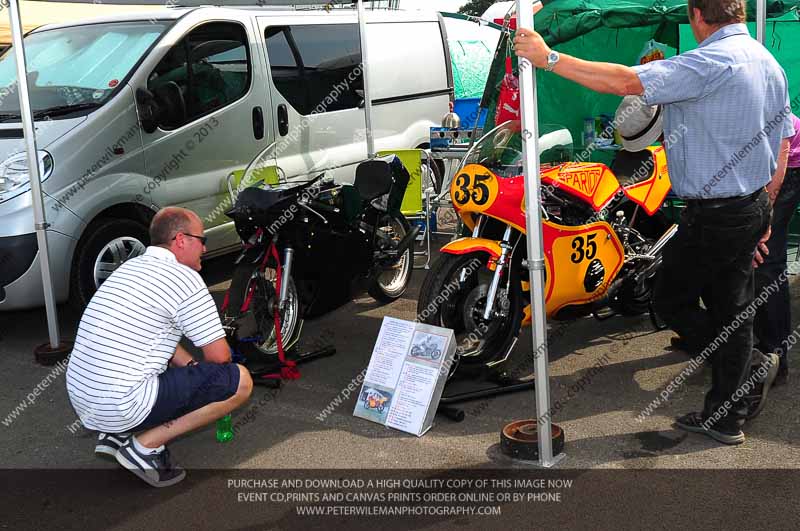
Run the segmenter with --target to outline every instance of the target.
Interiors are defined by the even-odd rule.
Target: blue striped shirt
[[[669,173],[674,192],[681,198],[721,198],[749,195],[768,183],[776,169],[781,140],[795,134],[789,115],[791,111],[786,74],[775,59],[763,46],[750,36],[745,24],[730,24],[719,29],[700,44],[698,48],[671,58],[633,67],[645,89],[644,98],[649,105],[664,104],[664,132]]]
[[[225,336],[216,306],[204,282],[197,272],[178,262],[171,250],[150,246],[144,255],[127,260],[102,284],[91,300],[82,316],[66,375],[68,394],[73,407],[86,428],[111,433],[124,432],[142,423],[153,408],[158,392],[158,375],[165,371],[183,335],[200,348]]]

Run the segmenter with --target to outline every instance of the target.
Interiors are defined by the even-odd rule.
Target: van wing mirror
[[[142,88],[137,88],[135,95],[142,129],[147,133],[152,133],[157,129],[160,112],[160,108],[153,93],[146,89]]]

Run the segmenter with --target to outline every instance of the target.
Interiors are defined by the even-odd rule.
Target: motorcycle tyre
[[[484,252],[474,252],[458,255],[442,254],[433,264],[422,285],[417,310],[418,316],[426,316],[419,321],[432,325],[453,328],[454,323],[444,322],[441,313],[443,304],[437,304],[436,299],[444,292],[443,287],[449,283],[455,273],[475,258],[479,259],[484,270],[488,261],[488,254]],[[477,369],[499,360],[513,344],[520,332],[523,315],[523,298],[520,290],[511,290],[509,297],[510,308],[501,332],[474,355],[468,356],[459,356],[457,351],[458,364],[455,363],[450,376],[454,373],[459,364],[466,370]],[[519,285],[519,278],[516,274],[516,280],[512,277],[511,286]],[[492,371],[501,370],[502,364],[491,367]],[[428,310],[435,307],[433,313]],[[506,362],[512,360],[510,355]]]
[[[369,295],[379,302],[384,304],[392,302],[398,299],[404,294],[407,289],[413,274],[414,260],[414,242],[406,249],[405,254],[409,269],[404,284],[401,289],[392,293],[386,291],[378,279],[380,273],[370,278],[369,277],[367,289]],[[403,227],[403,232],[400,236],[401,239],[412,230],[406,218],[399,214],[387,214],[386,216],[397,222]]]

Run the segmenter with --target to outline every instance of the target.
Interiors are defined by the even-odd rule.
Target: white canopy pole
[[[372,127],[372,109],[370,95],[368,69],[368,51],[366,31],[366,24],[363,0],[357,0],[359,32],[362,58],[362,72],[364,96],[365,121],[367,148],[368,158],[371,159],[375,157],[374,137]]]
[[[757,38],[758,42],[763,45],[765,41],[766,25],[766,0],[756,0],[757,7],[756,20],[756,30]]]
[[[50,265],[46,230],[48,226],[45,216],[33,117],[31,109],[27,79],[27,70],[21,21],[18,0],[9,0],[12,41],[16,62],[19,91],[20,111],[23,128],[30,175],[30,181],[34,215],[34,227],[36,231],[39,252],[38,256],[43,282],[45,303],[48,325],[50,344],[51,349],[58,349],[60,344],[57,313],[50,270]]]
[[[538,141],[538,107],[537,103],[535,69],[527,59],[519,58],[519,65],[523,165],[525,192],[527,239],[527,266],[530,276],[531,290],[533,350],[535,361],[535,381],[536,405],[538,424],[539,464],[544,467],[552,467],[560,458],[556,459],[553,455],[547,344],[545,302],[544,254],[540,202],[540,167]],[[518,28],[533,29],[533,12],[531,0],[517,0],[517,20]]]

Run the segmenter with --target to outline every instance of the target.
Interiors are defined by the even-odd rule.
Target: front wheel
[[[413,243],[397,258],[378,265],[378,270],[370,277],[367,290],[371,297],[382,303],[389,303],[401,297],[406,290],[410,281],[413,267]],[[376,238],[376,246],[397,245],[410,231],[410,225],[403,215],[385,215],[380,219],[377,230],[386,238]],[[385,251],[389,249],[380,249],[376,251]]]
[[[522,295],[520,291],[519,274],[512,268],[509,281],[509,270],[504,274],[496,298],[493,313],[488,320],[483,318],[489,288],[494,272],[487,268],[488,256],[485,252],[474,252],[461,255],[442,254],[433,265],[422,286],[417,311],[421,322],[451,329],[455,332],[459,362],[465,366],[482,366],[494,367],[506,360],[520,330],[523,313]]]
[[[249,309],[252,313],[256,324],[256,333],[253,344],[261,352],[268,355],[275,355],[278,351],[274,320],[274,306],[277,302],[279,295],[276,291],[276,269],[267,268],[262,272],[256,271],[250,281],[252,285],[253,293]],[[279,313],[281,334],[284,349],[288,350],[299,338],[302,324],[300,304],[294,280],[290,276],[286,302]]]

